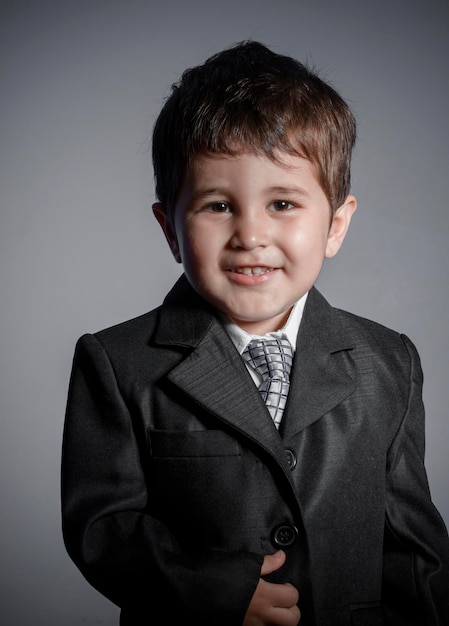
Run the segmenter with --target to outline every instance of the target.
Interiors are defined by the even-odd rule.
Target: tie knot
[[[256,339],[251,341],[243,353],[243,358],[262,376],[264,380],[271,378],[288,381],[292,365],[293,351],[290,342],[285,338],[280,339],[272,338],[268,339]]]

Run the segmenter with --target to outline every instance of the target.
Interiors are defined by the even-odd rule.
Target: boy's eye
[[[205,208],[205,210],[213,212],[222,213],[228,212],[231,210],[229,205],[225,202],[215,202],[208,204]]]
[[[276,211],[283,211],[288,210],[294,207],[294,206],[290,201],[282,200],[279,200],[272,202],[270,206]]]

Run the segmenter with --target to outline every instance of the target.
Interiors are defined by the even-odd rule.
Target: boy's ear
[[[325,258],[330,258],[336,255],[342,244],[350,224],[351,218],[357,207],[357,203],[356,198],[352,195],[348,195],[345,201],[336,211],[333,216],[331,225],[329,230],[325,254]]]
[[[174,257],[177,262],[180,263],[182,262],[179,250],[179,247],[175,231],[167,215],[167,213],[163,204],[159,202],[155,202],[152,206],[154,214],[157,220],[163,231],[169,246]]]

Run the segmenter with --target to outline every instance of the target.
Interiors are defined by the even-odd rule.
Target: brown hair
[[[171,217],[184,175],[193,159],[200,154],[214,153],[231,155],[249,151],[277,160],[276,152],[282,151],[302,156],[310,160],[315,167],[319,181],[334,211],[343,203],[349,193],[351,156],[356,134],[355,118],[348,106],[335,90],[304,65],[292,58],[276,54],[257,41],[243,42],[212,56],[203,64],[185,71],[179,82],[175,84],[156,121],[153,132],[153,163],[157,196]]]

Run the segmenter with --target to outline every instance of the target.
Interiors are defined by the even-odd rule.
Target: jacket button
[[[290,448],[286,448],[285,451],[286,458],[288,466],[289,466],[290,470],[294,469],[297,463],[297,459],[295,453]]]
[[[271,539],[274,546],[278,548],[286,548],[292,545],[296,540],[298,535],[298,531],[294,526],[285,524],[281,524],[273,529]]]

